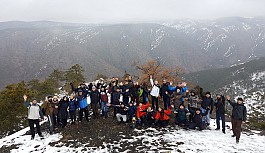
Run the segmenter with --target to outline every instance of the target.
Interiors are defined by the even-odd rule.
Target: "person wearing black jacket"
[[[241,134],[241,129],[242,131],[241,127],[242,123],[246,122],[247,111],[246,108],[243,103],[243,99],[242,98],[238,98],[236,103],[231,102],[231,100],[230,96],[226,96],[227,100],[233,108],[232,112],[232,116],[231,118],[233,134],[232,137],[236,137],[236,143],[239,143],[240,136]]]
[[[89,90],[85,83],[81,83],[79,87],[75,88],[73,84],[74,83],[70,83],[71,87],[73,92],[78,93],[81,89],[83,92],[83,93],[87,92]]]
[[[167,110],[168,108],[169,106],[170,108],[170,98],[169,93],[170,91],[168,87],[169,82],[168,84],[166,80],[163,80],[163,83],[160,89],[160,95],[163,99],[164,105],[164,109]]]
[[[202,113],[201,110],[202,109],[196,108],[195,111],[190,108],[190,105],[187,106],[189,106],[188,108],[192,116],[192,121],[189,127],[191,129],[196,129],[194,128],[198,127],[200,131],[204,129],[203,122],[203,117],[207,115],[209,111],[209,106],[207,109],[206,107],[206,112]]]
[[[205,113],[207,108],[211,109],[210,110],[207,115],[203,117],[203,121],[206,125],[207,126],[211,125],[210,124],[210,113],[211,115],[214,107],[214,103],[212,98],[210,92],[206,92],[205,94],[206,95],[202,97],[201,108],[202,113]]]
[[[68,114],[69,102],[69,98],[66,96],[65,96],[59,101],[58,110],[59,115],[58,115],[61,122],[61,123],[63,129],[67,124]]]
[[[214,130],[220,130],[220,118],[222,121],[222,131],[225,135],[225,102],[222,97],[221,95],[217,95],[216,100],[215,106],[216,108],[216,120],[217,128]]]
[[[100,98],[100,94],[96,87],[94,85],[92,88],[92,91],[89,93],[91,101],[91,106],[93,113],[93,118],[96,119],[94,118],[99,118],[98,110],[99,108]]]
[[[122,102],[120,105],[111,105],[116,108],[117,108],[117,112],[116,116],[119,123],[124,122],[128,121],[127,120],[128,108],[126,107],[125,106]]]

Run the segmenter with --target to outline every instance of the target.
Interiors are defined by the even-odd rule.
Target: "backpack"
[[[143,89],[141,87],[139,91],[139,96],[141,97],[143,93]]]

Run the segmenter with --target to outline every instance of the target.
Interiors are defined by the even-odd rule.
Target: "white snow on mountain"
[[[235,152],[248,153],[258,153],[265,152],[264,144],[265,142],[265,136],[260,136],[254,132],[255,133],[250,133],[244,132],[241,136],[240,143],[236,145],[235,138],[231,137],[230,123],[227,123],[227,132],[228,133],[224,134],[220,131],[210,130],[199,131],[195,130],[190,130],[176,129],[172,127],[165,128],[159,129],[154,128],[142,129],[141,130],[137,129],[133,130],[135,134],[128,138],[124,134],[124,138],[119,141],[116,141],[111,144],[103,143],[103,146],[95,147],[89,147],[89,144],[79,144],[79,147],[74,147],[70,145],[66,147],[62,142],[58,143],[54,146],[51,146],[50,143],[58,141],[63,138],[61,134],[55,134],[53,135],[45,134],[44,139],[40,139],[37,135],[35,140],[30,140],[30,135],[24,135],[30,128],[26,128],[14,134],[1,139],[0,140],[0,147],[7,147],[12,145],[16,145],[16,149],[11,150],[11,153],[29,152],[40,153],[53,153],[58,152],[62,153],[73,152],[79,153],[88,152],[118,152],[118,150],[113,148],[120,148],[124,144],[133,145],[133,142],[142,142],[141,145],[136,147],[137,151],[148,152],[155,152],[155,150],[160,150],[157,152],[184,152],[188,153],[197,152],[203,153],[204,152],[227,153]],[[212,120],[211,128],[215,129],[214,120]],[[76,140],[68,140],[70,143]],[[125,152],[131,152],[128,148]]]

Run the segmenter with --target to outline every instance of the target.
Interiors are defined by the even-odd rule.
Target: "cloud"
[[[161,20],[185,18],[205,19],[232,16],[239,16],[246,17],[261,16],[265,16],[265,10],[263,7],[265,4],[265,0],[1,0],[0,11],[0,21],[21,20],[28,21],[43,20],[47,20],[69,22],[81,22],[86,23],[107,22],[148,21]]]

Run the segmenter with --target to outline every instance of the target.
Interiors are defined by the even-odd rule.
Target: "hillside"
[[[261,56],[261,58],[247,62],[238,64],[239,65],[232,65],[231,67],[225,68],[214,69],[201,71],[187,74],[185,77],[188,80],[190,80],[197,83],[201,86],[206,90],[212,91],[231,85],[231,86],[236,84],[237,83],[241,83],[241,88],[237,88],[242,92],[238,91],[239,95],[241,93],[247,88],[248,91],[253,90],[257,90],[262,89],[260,90],[264,91],[265,71],[265,58]]]
[[[125,70],[130,73],[137,74],[131,63],[135,61],[142,63],[151,59],[159,59],[168,66],[172,67],[179,65],[185,68],[187,72],[192,72],[207,69],[225,67],[265,56],[264,48],[265,26],[265,18],[243,18],[235,17],[233,18],[225,18],[214,20],[179,20],[170,22],[135,24],[95,25],[81,24],[61,23],[44,21],[30,22],[20,22],[16,21],[0,23],[0,69],[2,73],[0,75],[0,88],[10,83],[37,78],[41,79],[50,74],[53,69],[58,68],[64,69],[77,63],[82,65],[85,69],[87,79],[93,79],[98,73],[102,73],[108,76],[121,76]]]
[[[14,134],[1,139],[0,140],[0,152],[34,152],[38,153],[63,152],[63,153],[70,152],[82,153],[91,152],[103,153],[108,152],[182,152],[190,153],[197,152],[210,152],[223,153],[240,152],[244,153],[255,152],[264,152],[264,145],[265,141],[264,136],[258,135],[255,131],[243,132],[241,139],[239,144],[236,144],[235,139],[231,137],[232,132],[230,123],[227,123],[227,134],[223,134],[219,131],[211,130],[206,130],[202,131],[192,130],[175,129],[173,125],[170,127],[160,129],[154,128],[148,128],[132,129],[127,126],[129,125],[119,125],[110,118],[101,122],[94,120],[88,123],[83,123],[80,125],[70,125],[62,132],[52,135],[45,133],[44,140],[38,137],[34,140],[29,140],[30,136],[28,133],[29,128],[26,128]],[[214,129],[216,125],[212,124],[210,128]]]

